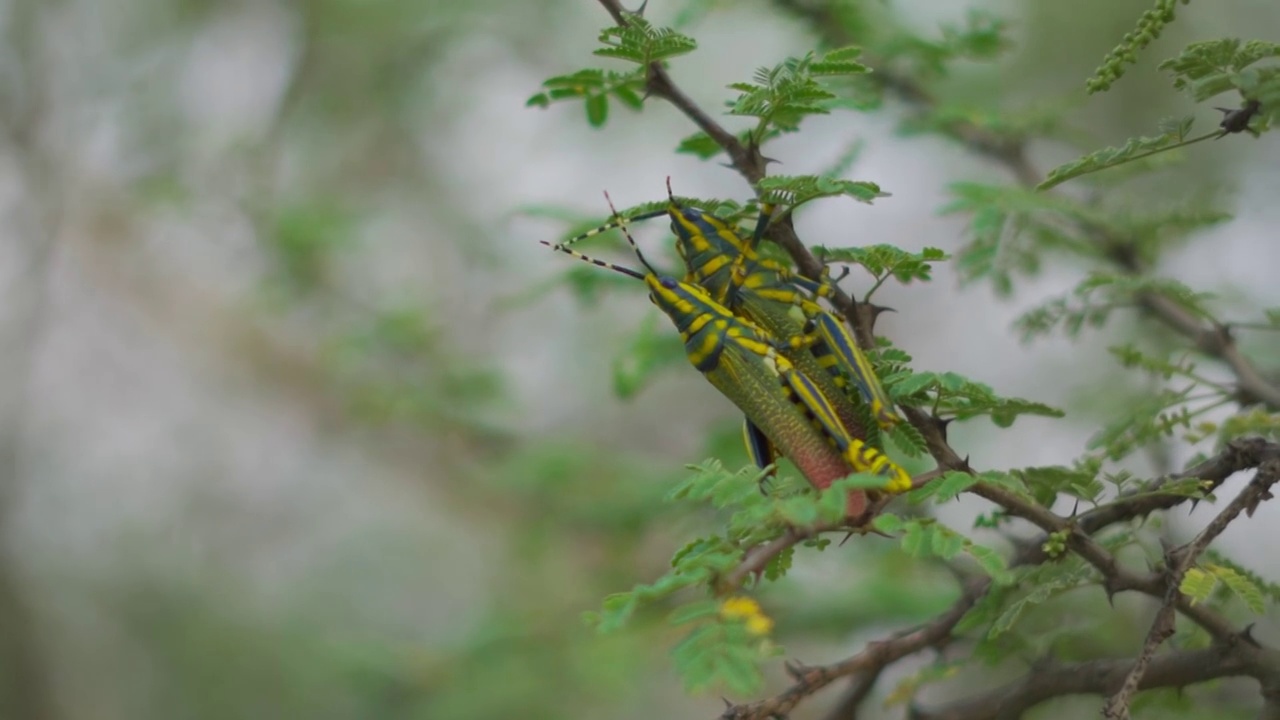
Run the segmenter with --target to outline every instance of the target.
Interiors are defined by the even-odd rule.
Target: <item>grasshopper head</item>
[[[729,311],[721,309],[700,286],[683,282],[671,277],[650,273],[644,279],[650,290],[650,300],[672,319],[678,328],[683,330],[694,323],[699,318],[709,315],[717,317],[727,315]]]
[[[649,296],[651,301],[666,313],[671,314],[693,289],[688,285],[669,276],[661,276],[654,273],[650,273],[645,276],[645,281],[649,289]]]

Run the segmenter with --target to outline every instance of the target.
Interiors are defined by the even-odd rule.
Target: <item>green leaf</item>
[[[755,693],[763,684],[763,676],[758,666],[750,659],[735,653],[726,653],[717,667],[717,674],[732,694],[739,695],[749,695]]]
[[[625,26],[611,26],[601,31],[598,39],[605,47],[593,51],[596,56],[616,58],[645,66],[691,52],[698,46],[693,39],[670,28],[656,28],[638,14],[628,14]]]
[[[932,387],[938,383],[937,373],[927,372],[914,373],[907,377],[894,383],[891,387],[895,398],[907,398]]]
[[[836,104],[837,96],[824,87],[816,78],[845,77],[862,74],[868,71],[866,67],[853,61],[855,49],[843,48],[818,57],[810,53],[801,58],[790,58],[772,68],[760,68],[749,83],[733,83],[728,87],[740,93],[730,104],[729,114],[759,118],[758,128],[753,133],[753,141],[757,145],[778,133],[795,131],[804,117],[817,114],[827,114]]]
[[[987,278],[991,280],[999,294],[1007,295],[1012,289],[1015,274],[1031,276],[1039,273],[1045,250],[1065,251],[1089,258],[1097,258],[1097,243],[1085,236],[1082,228],[1105,224],[1106,219],[1097,209],[1071,197],[1040,192],[1020,186],[989,185],[980,183],[963,182],[951,184],[950,189],[956,199],[942,209],[943,214],[964,213],[971,215],[969,227],[970,242],[956,253],[956,269],[966,282]]]
[[[778,508],[779,515],[785,522],[798,527],[811,527],[817,524],[820,518],[820,510],[816,498],[809,496],[799,496],[785,499],[779,503]]]
[[[1075,287],[1069,295],[1053,299],[1023,315],[1015,323],[1025,340],[1047,333],[1062,325],[1070,338],[1078,335],[1084,327],[1098,327],[1105,323],[1112,312],[1118,309],[1129,309],[1142,300],[1144,295],[1159,295],[1173,301],[1186,310],[1204,319],[1212,319],[1206,303],[1214,297],[1210,294],[1196,292],[1176,280],[1147,276],[1116,275],[1104,273],[1092,273]]]
[[[1065,591],[1078,586],[1089,577],[1087,570],[1078,567],[1070,570],[1059,570],[1053,575],[1036,577],[1032,586],[1025,596],[1009,604],[1001,614],[993,623],[988,633],[988,639],[994,639],[1011,630],[1021,616],[1026,612]]]
[[[672,651],[673,662],[688,692],[701,692],[721,684],[734,695],[748,695],[757,691],[764,681],[757,662],[767,656],[767,651],[757,639],[751,636],[737,623],[707,622],[695,627]]]
[[[1264,59],[1280,57],[1280,44],[1254,40],[1244,42],[1236,37],[1189,44],[1177,57],[1162,62],[1157,68],[1174,74],[1174,88],[1188,90],[1198,103],[1223,92],[1238,88],[1245,69]]]
[[[1195,567],[1188,569],[1179,586],[1179,591],[1191,598],[1193,604],[1206,601],[1212,593],[1217,583],[1215,576]]]
[[[1230,567],[1205,563],[1204,569],[1223,583],[1256,614],[1263,614],[1266,610],[1263,592],[1259,585],[1247,576]]]
[[[704,160],[712,158],[724,152],[724,148],[704,132],[700,131],[683,139],[678,146],[676,152],[687,154],[692,154]]]
[[[949,256],[944,252],[935,248],[926,248],[918,253],[911,253],[891,245],[873,245],[857,248],[828,248],[821,246],[814,246],[813,251],[817,257],[825,263],[839,262],[860,264],[878,279],[890,275],[903,284],[909,284],[912,280],[928,281],[932,279],[932,267],[934,263],[948,260]]]
[[[972,474],[954,471],[948,471],[944,476],[928,484],[921,490],[932,489],[930,495],[939,503],[952,500],[965,490],[979,482],[979,478]]]
[[[927,442],[922,434],[913,426],[908,423],[899,423],[888,432],[889,436],[893,442],[906,456],[914,458],[923,456],[927,450]]]
[[[785,576],[792,566],[794,554],[794,547],[789,547],[772,558],[765,568],[764,573],[765,578],[771,581],[776,581]]]
[[[1120,165],[1164,151],[1190,144],[1186,137],[1186,133],[1190,128],[1192,119],[1188,117],[1171,125],[1174,130],[1157,136],[1132,138],[1120,147],[1110,147],[1095,151],[1081,158],[1053,169],[1048,175],[1035,189],[1043,191],[1080,176]],[[1193,140],[1198,141],[1212,137],[1217,133],[1212,133]]]
[[[1215,567],[1229,569],[1230,573],[1244,578],[1254,587],[1264,594],[1272,603],[1280,604],[1280,584],[1270,582],[1254,572],[1242,566],[1215,550],[1210,549],[1205,552],[1206,559],[1210,560]]]
[[[900,517],[887,512],[876,517],[873,521],[873,525],[876,529],[886,533],[895,533],[901,531],[907,523]]]
[[[936,556],[949,560],[953,558],[965,549],[969,543],[963,536],[940,527],[935,527],[932,538],[931,551]]]
[[[901,546],[904,552],[913,557],[924,557],[931,549],[932,524],[921,521],[910,521],[906,525],[901,541]]]
[[[1021,475],[1036,501],[1043,505],[1051,505],[1060,493],[1070,493],[1071,489],[1078,486],[1085,487],[1096,483],[1095,473],[1089,469],[1070,468],[1063,466],[1041,466],[1039,467],[1029,467],[1018,471]]]
[[[594,128],[604,124],[608,110],[608,96],[612,95],[626,106],[636,110],[643,106],[641,94],[644,87],[645,77],[643,69],[624,73],[597,69],[584,69],[572,74],[550,78],[543,83],[544,92],[533,95],[525,104],[530,107],[547,107],[553,102],[582,99],[585,104],[585,111],[589,122]]]
[[[790,176],[772,175],[761,179],[757,185],[761,198],[767,202],[789,206],[793,209],[813,200],[826,197],[847,196],[864,203],[871,204],[874,199],[891,196],[881,190],[877,184],[871,182],[846,180],[819,175]]]
[[[998,551],[981,545],[970,543],[965,548],[965,552],[971,556],[997,584],[1007,584],[1013,581],[1004,557]]]
[[[605,598],[602,607],[602,612],[594,617],[596,630],[602,634],[616,631],[623,627],[634,613],[638,606],[638,601],[634,593],[616,593]]]
[[[608,109],[607,95],[596,95],[590,96],[586,99],[585,106],[588,123],[593,127],[602,127],[607,119]]]

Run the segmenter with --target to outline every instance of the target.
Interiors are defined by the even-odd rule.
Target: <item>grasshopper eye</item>
[[[677,281],[672,278],[668,277],[664,277],[659,280],[663,288],[670,289],[676,289],[678,285]]]

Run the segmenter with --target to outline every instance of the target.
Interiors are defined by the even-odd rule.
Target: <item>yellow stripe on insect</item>
[[[912,489],[912,483],[910,475],[903,469],[883,454],[859,440],[854,439],[850,444],[847,453],[847,458],[854,469],[860,472],[869,472],[875,474],[888,474],[889,481],[885,488],[889,493],[899,493]]]
[[[843,364],[855,375],[851,379],[857,384],[860,391],[870,405],[878,423],[883,427],[890,428],[903,420],[896,412],[892,401],[886,393],[868,359],[858,346],[852,335],[840,320],[825,311],[813,318],[815,329],[827,345],[827,349],[844,361]]]

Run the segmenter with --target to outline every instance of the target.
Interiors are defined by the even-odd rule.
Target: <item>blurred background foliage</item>
[[[8,718],[588,718],[713,717],[717,698],[684,696],[666,655],[678,634],[655,613],[621,634],[594,636],[580,619],[607,594],[663,573],[670,555],[707,519],[662,502],[686,464],[717,456],[731,469],[744,463],[731,407],[691,372],[667,372],[625,402],[614,395],[615,366],[650,315],[649,304],[629,285],[579,304],[554,281],[567,265],[535,244],[578,224],[604,215],[603,188],[628,205],[661,198],[666,174],[688,195],[747,197],[732,172],[669,151],[692,130],[667,106],[614,117],[608,133],[590,131],[578,107],[524,108],[543,79],[582,66],[609,16],[588,0],[254,0],[10,0],[3,5],[1,202],[4,208],[0,511],[0,716]],[[906,71],[930,83],[951,110],[1112,143],[1149,130],[1160,116],[1189,110],[1153,67],[1191,39],[1277,26],[1277,10],[1264,4],[1193,5],[1114,91],[1082,103],[1081,85],[1146,2],[989,2],[980,7],[1009,21],[1015,47],[995,63],[962,62],[944,74],[908,38],[966,18],[962,3],[847,1]],[[925,369],[966,371],[1010,394],[1068,406],[1069,421],[1031,420],[999,435],[989,426],[957,428],[951,440],[996,468],[1071,458],[1128,381],[1106,362],[1104,339],[1021,346],[1009,323],[1033,302],[1070,285],[1056,267],[1035,288],[998,301],[981,288],[960,292],[949,270],[927,288],[890,289],[883,300],[900,310],[881,327]],[[997,173],[939,137],[899,134],[903,109],[891,101],[872,114],[815,121],[776,144],[789,172],[817,172],[837,148],[866,144],[855,170],[894,194],[873,207],[823,202],[797,221],[810,243],[956,247],[964,221],[936,215],[947,182]],[[807,558],[763,596],[790,656],[836,659],[887,630],[930,616],[951,601],[949,581],[874,536]],[[1275,304],[1276,245],[1260,249],[1250,228],[1274,226],[1274,151],[1238,142],[1194,152],[1180,187],[1151,183],[1151,201],[1238,189],[1237,219],[1213,236],[1214,249],[1173,256],[1167,270],[1246,305]],[[648,16],[697,36],[704,51],[675,75],[707,107],[717,107],[724,85],[815,45],[814,30],[771,2],[652,1]],[[1093,638],[1123,653],[1145,630],[1119,612]],[[1061,613],[1085,621],[1090,599],[1062,598]],[[1070,159],[1070,151],[1044,147],[1043,167]],[[879,699],[893,701],[896,677],[880,683]],[[969,518],[983,507],[964,503],[947,510]],[[1181,466],[1172,449],[1151,467]]]

